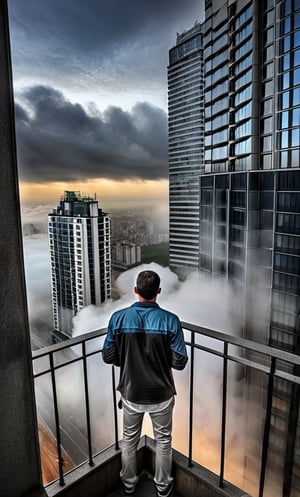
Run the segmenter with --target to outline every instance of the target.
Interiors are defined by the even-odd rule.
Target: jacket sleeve
[[[176,319],[174,329],[171,334],[171,365],[173,369],[179,370],[183,370],[188,360],[187,352],[182,328],[179,319]]]
[[[102,357],[104,362],[108,364],[112,364],[116,366],[120,365],[118,349],[116,340],[116,336],[114,332],[113,321],[113,317],[112,317],[109,322],[107,330],[107,334],[105,340],[102,351]]]
[[[178,370],[183,370],[185,367],[188,360],[188,357],[172,351],[172,368]]]

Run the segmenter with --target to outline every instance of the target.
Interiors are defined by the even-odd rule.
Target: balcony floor
[[[92,467],[87,462],[71,471],[65,474],[63,487],[57,480],[46,487],[47,497],[80,497],[84,496],[95,497],[124,497],[125,493],[122,488],[119,475],[121,467],[121,448],[116,449],[115,446],[111,446],[94,457]],[[173,472],[175,479],[175,488],[172,497],[251,497],[247,494],[226,481],[221,489],[219,482],[219,477],[196,463],[189,467],[187,458],[173,449]],[[155,487],[153,481],[155,462],[155,442],[147,436],[143,436],[140,442],[137,455],[137,466],[142,475],[133,497],[156,497]]]
[[[156,497],[155,486],[154,488],[153,477],[147,472],[143,472],[143,473],[134,493],[134,497]],[[124,497],[124,493],[121,486],[114,491],[110,493],[105,497]],[[179,497],[179,495],[174,491],[171,495],[174,497]]]

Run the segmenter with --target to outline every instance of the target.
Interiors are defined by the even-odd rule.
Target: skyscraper
[[[300,4],[295,0],[247,0],[227,1],[205,0],[204,50],[205,74],[205,173],[200,178],[200,269],[210,272],[213,276],[226,277],[244,297],[244,320],[241,331],[247,337],[299,354],[300,236]],[[268,455],[268,464],[283,477],[284,495],[300,495],[300,486],[298,475],[300,462],[297,429],[299,421],[299,390],[291,388],[287,381],[275,381],[272,405],[271,450]],[[262,295],[264,289],[265,320],[261,322],[255,319]],[[249,384],[253,386],[251,395],[255,398],[255,379],[248,378]],[[288,444],[283,443],[288,432]]]
[[[272,344],[280,344],[292,351],[296,351],[298,341],[292,331],[296,326],[297,306],[292,297],[299,291],[299,238],[300,178],[299,174],[300,114],[300,12],[292,1],[244,2],[233,2],[228,9],[226,2],[214,9],[215,2],[207,2],[204,40],[205,52],[205,129],[206,133],[205,160],[205,174],[200,177],[200,268],[226,277],[244,286],[251,282],[251,272],[254,267],[263,268],[266,282],[273,286],[270,340]],[[289,304],[285,303],[284,293],[289,295]]]
[[[206,0],[203,30],[203,47],[205,90],[204,94],[205,148],[204,168],[199,175],[199,269],[208,273],[213,278],[225,278],[243,300],[240,316],[240,333],[244,336],[299,355],[300,349],[300,321],[299,317],[300,299],[300,72],[300,3],[295,0]],[[299,393],[299,389],[292,387],[283,379],[275,381],[273,392],[270,443],[272,449],[268,454],[268,467],[273,469],[272,474],[281,475],[284,496],[300,495]],[[247,377],[248,400],[255,402],[261,392],[258,377]],[[170,225],[170,237],[177,238],[185,228],[181,226]],[[186,219],[188,210],[182,205],[181,219]],[[176,199],[170,185],[170,207]],[[187,171],[181,176],[185,182]],[[198,125],[203,121],[199,116]]]
[[[97,200],[87,196],[81,196],[79,192],[71,191],[65,191],[58,207],[48,215],[48,221],[50,256],[54,328],[59,334],[70,337],[72,333],[72,319],[82,308],[90,304],[99,305],[111,297],[111,265],[110,242],[110,221],[108,216],[99,209]]]
[[[169,52],[168,83],[168,99],[169,117],[168,121],[169,141],[169,161],[170,217],[169,221],[170,235],[170,266],[180,272],[184,272],[199,268],[199,175],[204,168],[203,163],[204,124],[203,119],[203,66],[202,33],[200,24],[196,22],[193,28],[177,36],[176,44]]]

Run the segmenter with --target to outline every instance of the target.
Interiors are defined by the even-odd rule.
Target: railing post
[[[223,390],[222,397],[222,416],[221,439],[221,444],[220,465],[220,469],[219,486],[221,487],[223,486],[224,472],[225,450],[226,428],[227,403],[227,384],[228,362],[228,342],[224,342],[223,357],[223,383],[222,392]]]
[[[58,460],[59,482],[62,487],[65,483],[64,481],[63,468],[63,461],[61,447],[60,425],[59,418],[56,383],[55,374],[53,354],[51,351],[49,355],[49,360],[51,373],[52,389],[53,393],[54,413],[55,418],[56,438],[57,448]]]
[[[88,447],[89,461],[89,465],[92,466],[94,465],[92,453],[91,431],[90,414],[89,396],[88,383],[87,365],[86,350],[86,343],[84,340],[82,343],[83,371],[84,373],[84,379],[85,401],[86,415],[87,431]]]
[[[114,415],[115,435],[115,450],[119,450],[118,430],[117,408],[116,393],[115,374],[115,370],[113,365],[112,368],[112,379],[113,399]]]
[[[193,438],[193,411],[194,389],[194,352],[195,338],[195,334],[193,330],[191,333],[191,345],[190,368],[190,388],[189,411],[189,445],[188,466],[191,467],[192,465],[192,460]]]
[[[264,429],[262,450],[261,463],[260,483],[259,488],[259,497],[263,497],[264,489],[266,468],[267,462],[267,455],[268,449],[270,428],[271,418],[272,400],[273,394],[273,387],[274,377],[276,362],[276,358],[272,356],[269,377],[267,397],[267,402],[265,422]]]

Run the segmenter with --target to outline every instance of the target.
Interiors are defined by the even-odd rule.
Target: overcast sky
[[[190,28],[197,21],[203,20],[203,0],[113,0],[107,1],[95,0],[8,0],[9,9],[16,115],[19,171],[21,182],[30,184],[34,195],[34,186],[57,183],[66,184],[101,179],[116,181],[168,180],[167,151],[167,77],[168,51],[175,43],[177,33]]]

